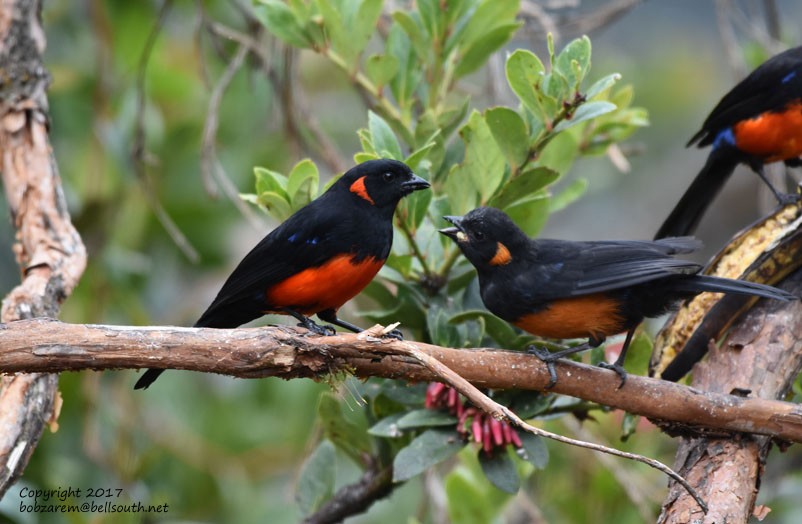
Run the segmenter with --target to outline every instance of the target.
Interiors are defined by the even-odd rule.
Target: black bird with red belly
[[[393,214],[401,198],[415,191],[429,188],[429,183],[417,176],[402,162],[386,159],[366,161],[351,169],[335,182],[323,195],[299,210],[265,237],[244,258],[225,282],[215,299],[196,323],[194,327],[234,328],[269,313],[291,315],[309,330],[319,334],[331,334],[334,330],[329,326],[319,326],[308,317],[315,314],[324,321],[358,333],[362,329],[337,317],[337,311],[346,302],[358,294],[378,273],[390,253],[393,237]],[[147,388],[164,370],[150,369],[136,382],[135,389]]]
[[[687,145],[712,146],[706,163],[658,231],[654,238],[688,235],[695,230],[704,213],[739,163],[746,164],[767,184],[780,204],[790,203],[798,199],[797,195],[783,194],[770,183],[764,172],[764,164],[782,161],[788,166],[799,166],[802,153],[802,47],[796,47],[776,55],[763,63],[722,98]]]
[[[697,274],[703,266],[686,260],[676,259],[672,255],[692,252],[700,247],[700,242],[690,237],[671,238],[654,241],[592,241],[582,242],[529,238],[503,211],[482,206],[461,217],[444,217],[455,226],[439,231],[455,240],[463,253],[477,270],[481,297],[486,307],[495,315],[534,335],[554,339],[587,338],[587,343],[553,353],[535,347],[535,353],[548,364],[552,386],[557,382],[553,362],[562,357],[600,345],[610,336],[626,332],[626,339],[616,363],[601,365],[618,372],[623,387],[627,376],[623,366],[627,350],[637,326],[646,318],[661,316],[682,300],[706,291],[752,295],[788,301],[799,298],[784,291],[766,285]]]

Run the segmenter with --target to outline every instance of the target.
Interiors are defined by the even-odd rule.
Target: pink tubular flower
[[[502,448],[508,445],[512,445],[518,448],[522,448],[522,443],[515,429],[506,421],[496,420],[486,413],[478,409],[466,401],[463,401],[456,390],[441,383],[431,382],[427,389],[425,403],[426,409],[441,409],[457,416],[457,431],[465,440],[472,440],[481,446],[485,453],[490,454],[497,448]]]

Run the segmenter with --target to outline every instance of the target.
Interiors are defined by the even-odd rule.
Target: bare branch
[[[245,378],[275,376],[286,379],[304,377],[316,378],[332,372],[347,371],[361,377],[375,376],[416,381],[438,380],[436,375],[408,356],[410,346],[438,361],[476,386],[486,388],[544,390],[549,381],[549,375],[542,361],[528,354],[494,349],[454,349],[426,344],[375,338],[368,332],[323,337],[303,336],[304,330],[286,327],[222,329],[167,327],[144,327],[70,324],[43,319],[7,323],[0,331],[0,372],[50,372],[54,371],[152,368],[181,369],[224,374]],[[721,432],[749,432],[802,443],[802,408],[793,403],[707,392],[665,381],[630,375],[624,388],[618,389],[620,379],[613,371],[577,363],[557,362],[559,379],[553,391],[656,419]],[[802,341],[785,349],[790,353],[802,354]]]
[[[3,302],[2,318],[4,322],[37,316],[55,316],[62,301],[71,293],[86,266],[86,252],[79,236],[70,221],[58,171],[49,142],[46,91],[49,77],[41,61],[46,41],[40,18],[41,3],[20,0],[15,2],[4,2],[0,8],[0,67],[9,79],[0,89],[0,168],[13,224],[17,231],[14,252],[23,276],[23,282],[9,293]],[[57,375],[37,374],[2,378],[0,394],[0,466],[0,498],[22,473],[46,426],[56,421],[61,400],[57,391]]]

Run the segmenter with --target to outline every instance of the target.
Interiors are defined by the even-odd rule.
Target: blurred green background
[[[235,3],[226,1],[176,2],[166,15],[147,67],[145,125],[149,185],[143,182],[131,157],[137,119],[137,74],[146,41],[158,17],[161,1],[47,1],[43,15],[48,42],[45,61],[54,79],[49,94],[52,121],[51,136],[71,211],[89,252],[89,266],[73,296],[65,303],[61,318],[68,322],[149,325],[191,325],[206,307],[233,266],[273,226],[259,211],[248,221],[225,196],[211,197],[201,181],[201,139],[211,92],[234,51],[198,27],[213,20],[241,29],[243,22]],[[315,419],[317,397],[330,386],[309,381],[245,380],[172,371],[147,392],[133,392],[135,372],[63,373],[60,383],[64,401],[57,432],[45,434],[22,480],[0,501],[0,519],[22,524],[60,522],[298,522],[294,485],[302,463],[320,435]],[[647,1],[592,32],[594,72],[618,71],[635,89],[637,104],[649,110],[651,124],[628,141],[632,171],[624,175],[605,159],[580,160],[572,170],[591,180],[585,197],[551,217],[543,235],[571,239],[650,238],[704,161],[707,152],[683,148],[715,103],[738,79],[726,56],[712,0]],[[627,494],[634,484],[654,513],[664,495],[666,479],[641,465],[614,460],[612,467],[591,453],[548,442],[551,461],[510,504],[507,522],[590,522],[641,522],[645,519]],[[284,171],[305,155],[287,135],[281,100],[263,74],[246,68],[237,73],[222,100],[216,143],[220,164],[239,192],[253,192],[253,165]],[[309,109],[348,165],[359,144],[355,131],[366,122],[365,108],[342,74],[314,56],[301,55],[298,74]],[[120,502],[169,503],[167,515],[19,514],[19,489],[68,487],[124,488]],[[757,178],[741,168],[712,207],[697,233],[712,252],[730,233],[756,219],[767,202]],[[410,482],[353,522],[406,523],[413,517],[437,523],[437,470]],[[771,522],[801,521],[799,454],[792,450],[770,456],[759,501],[772,506]],[[625,443],[619,442],[620,414],[612,413],[583,423],[594,438],[672,463],[674,441],[645,425]],[[493,67],[471,76],[464,86],[479,108],[513,99]],[[181,252],[148,205],[149,188],[199,255],[196,264]],[[760,1],[733,2],[747,19],[734,21],[739,44],[756,57],[748,24],[765,25]],[[799,45],[802,3],[779,0],[783,41]],[[556,20],[571,20],[608,2],[576,1],[553,11]],[[0,253],[2,288],[10,291],[20,277],[9,248]],[[546,38],[533,41],[521,34],[508,48],[528,47],[543,57]],[[576,426],[555,419],[549,428],[575,437]],[[561,27],[558,48],[579,34],[571,24]],[[13,233],[5,221],[0,232],[3,245],[10,246]],[[342,459],[342,480],[348,476],[348,463]],[[351,307],[344,317],[353,320]]]

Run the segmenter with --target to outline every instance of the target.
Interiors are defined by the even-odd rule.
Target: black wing
[[[265,293],[268,288],[305,269],[323,264],[341,249],[333,235],[334,228],[343,222],[320,215],[326,212],[327,206],[314,205],[317,201],[298,211],[259,242],[243,259],[228,278],[212,303],[196,323],[195,327],[236,327],[260,316],[271,306],[265,302]]]
[[[699,242],[690,237],[678,237],[653,242],[649,241],[563,242],[559,241],[540,240],[533,243],[537,252],[538,263],[529,270],[529,281],[537,283],[531,292],[536,300],[547,300],[610,291],[680,274],[695,274],[703,267],[696,263],[671,257],[675,253],[686,253],[699,248]]]
[[[774,56],[762,64],[724,96],[711,112],[703,124],[701,130],[696,133],[687,144],[689,146],[697,142],[700,148],[712,143],[717,133],[739,122],[756,116],[767,111],[779,110],[793,100],[800,99],[802,84],[802,47],[796,47]]]

